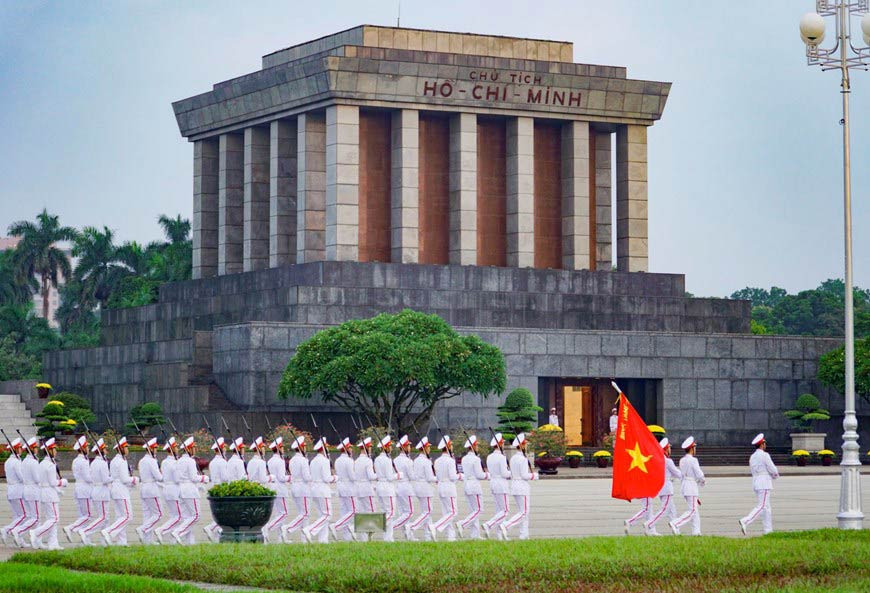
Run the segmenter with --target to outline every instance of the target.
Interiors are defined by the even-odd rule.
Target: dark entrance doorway
[[[591,378],[541,377],[538,381],[539,406],[544,409],[539,415],[539,424],[548,423],[551,408],[555,408],[569,446],[599,446],[604,436],[609,433],[609,420],[617,395],[611,384],[611,379]],[[656,423],[658,418],[657,404],[660,400],[661,380],[655,379],[615,379],[634,407],[648,424]]]

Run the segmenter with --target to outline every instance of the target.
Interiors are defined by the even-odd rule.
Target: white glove
[[[534,472],[532,475],[532,480],[539,480],[539,474],[538,472]]]
[[[464,478],[464,474],[460,473],[456,475],[458,475],[458,481],[463,481]]]
[[[484,474],[485,474],[484,477],[485,480],[489,480],[490,479],[490,475],[488,471],[485,471]]]
[[[131,485],[133,486],[137,485],[140,481],[141,480],[137,477],[133,476],[132,478],[131,476]]]
[[[269,474],[268,477],[267,482],[270,483],[275,482],[275,476],[271,474]]]
[[[403,474],[400,472],[396,472],[396,480],[402,480],[403,478]]]
[[[59,480],[59,486],[62,487],[67,487],[68,485],[68,480],[64,478],[63,478]]]
[[[209,476],[205,475],[202,476],[202,483],[205,484],[209,483],[210,481],[210,480]]]

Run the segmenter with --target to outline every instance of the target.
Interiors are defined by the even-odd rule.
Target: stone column
[[[581,121],[568,121],[563,124],[561,146],[562,156],[562,265],[565,270],[590,269],[590,230],[589,123]]]
[[[219,141],[219,191],[218,195],[219,217],[218,275],[238,273],[243,271],[243,230],[244,178],[243,174],[244,164],[244,143],[242,133],[221,134]]]
[[[596,246],[595,258],[596,264],[596,269],[610,271],[612,266],[612,219],[611,138],[612,134],[608,132],[596,132],[591,133],[594,145],[594,181],[596,214],[595,218]]]
[[[297,123],[295,119],[273,121],[270,125],[270,169],[269,228],[269,266],[274,267],[296,263],[297,191]]]
[[[450,235],[449,258],[451,264],[475,265],[477,261],[476,247],[477,219],[477,123],[476,113],[460,113],[450,116],[450,153],[449,157],[450,209]]]
[[[193,206],[192,243],[192,277],[196,279],[216,276],[218,269],[218,230],[219,226],[218,203],[218,163],[219,141],[216,137],[194,142]]]
[[[270,133],[267,127],[252,127],[244,129],[244,184],[243,267],[245,272],[269,267],[269,193],[270,173],[269,169],[270,147]]]
[[[647,176],[647,128],[641,125],[620,125],[617,129],[616,165],[617,171],[617,270],[635,272],[648,270],[648,231]]]
[[[534,119],[527,117],[516,117],[508,120],[506,138],[507,179],[506,184],[506,221],[507,265],[513,267],[534,267]]]
[[[300,115],[297,120],[297,245],[296,262],[300,263],[323,260],[325,253],[325,199],[326,177],[325,136],[325,115],[321,112],[309,112]]]
[[[325,259],[332,261],[357,261],[359,242],[359,108],[355,106],[341,105],[327,106],[326,115],[326,210],[325,233]]]
[[[391,153],[391,261],[405,263],[417,263],[419,243],[419,198],[418,194],[419,162],[419,111],[410,109],[393,111],[391,133]]]

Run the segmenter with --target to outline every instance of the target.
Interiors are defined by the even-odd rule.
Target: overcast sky
[[[797,28],[799,17],[815,5],[809,0],[656,3],[615,1],[503,1],[403,0],[401,10],[402,26],[573,41],[575,62],[627,66],[629,77],[674,82],[663,117],[649,132],[650,272],[686,273],[687,289],[696,294],[723,296],[740,287],[777,285],[793,291],[814,287],[827,277],[843,277],[842,155],[838,74],[807,67]],[[146,242],[159,237],[158,214],[191,216],[192,148],[178,133],[170,102],[209,90],[212,84],[259,69],[262,54],[360,24],[396,25],[397,1],[296,2],[178,1],[122,2],[38,2],[8,0],[0,8],[0,236],[14,220],[31,219],[45,206],[70,226],[105,225],[115,230],[119,239]],[[870,72],[855,72],[853,86],[853,200],[855,280],[866,288],[870,281]]]

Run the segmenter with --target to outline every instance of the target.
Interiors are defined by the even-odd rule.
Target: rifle
[[[330,469],[332,469],[332,465],[329,453],[326,446],[326,442],[320,430],[312,413],[309,413],[310,417],[312,421],[314,427],[320,434],[320,438],[323,442],[324,446],[323,448],[323,452],[328,462]]]
[[[223,450],[219,445],[218,440],[215,434],[212,430],[208,421],[204,413],[202,417],[205,423],[207,430],[212,437],[214,441],[215,447],[217,451],[221,456],[224,461],[226,461],[226,456]]]
[[[261,460],[263,460],[263,456],[262,452],[259,447],[257,447],[254,442],[253,432],[243,413],[242,415],[242,419],[245,425],[248,435],[252,442],[254,448]]]
[[[168,445],[169,438],[162,423],[158,423],[158,425],[164,438],[164,440]],[[168,450],[173,457],[177,462],[178,457],[172,447],[169,447]]]
[[[352,421],[355,427],[358,431],[358,433],[362,433],[362,425],[361,418],[358,418],[358,422],[352,415],[351,417]],[[368,451],[364,445],[364,438],[361,438],[363,442],[362,452],[368,457],[372,457],[371,456]]]
[[[499,441],[496,437],[496,435],[492,428],[493,427],[488,427],[489,430],[491,434],[493,441],[495,441],[497,447],[502,454],[504,454],[504,451],[502,446]]]
[[[1,428],[0,427],[0,431],[7,442],[10,453],[10,455],[14,455],[14,452],[12,444],[10,440],[3,429]]]
[[[140,428],[133,417],[131,415],[131,421],[134,427],[142,438],[146,444],[148,439],[144,433]],[[151,449],[146,446],[146,452],[156,460],[156,454]]]
[[[228,424],[222,414],[220,417],[226,432],[234,446],[235,441],[234,440]],[[245,458],[243,453],[234,447],[234,449],[243,462],[243,467],[247,476],[247,462]]]
[[[436,430],[440,433],[442,438],[446,436],[449,440],[449,435],[446,435],[440,428],[434,415],[431,418],[432,422],[436,425]],[[455,458],[451,450],[452,448],[452,441],[446,441],[446,442],[449,453],[454,459],[454,463],[456,464]]]
[[[296,434],[293,430],[290,423],[286,420],[287,419],[282,418],[295,443],[297,443],[296,447],[298,451],[298,438]],[[307,454],[303,453],[303,456],[307,458]],[[303,437],[303,441],[304,443],[304,439]]]
[[[371,426],[376,438],[378,439],[379,445],[383,440],[381,436],[376,429],[372,420],[366,415],[367,418],[372,425]],[[399,473],[395,466],[394,459],[391,453],[387,453],[389,458],[394,471],[394,472]]]
[[[523,455],[527,462],[530,473],[534,473],[533,467],[531,462],[526,454],[525,450],[522,450]],[[515,437],[519,435],[520,434],[516,432],[516,429],[512,422],[508,421],[509,424],[511,428],[514,432],[515,433]]]
[[[83,419],[82,423],[85,428],[86,436],[89,436],[93,441],[95,446],[97,445],[98,439],[93,431],[91,431]],[[106,461],[105,456],[102,451],[98,446],[97,451],[101,458]],[[87,450],[86,453],[86,458],[87,456]]]
[[[133,477],[133,471],[129,464],[126,456],[121,449],[119,444],[119,440],[115,432],[111,421],[108,415],[109,414],[105,414],[109,429],[115,434],[115,441],[117,449],[119,454],[125,462],[127,466],[129,475]]]

